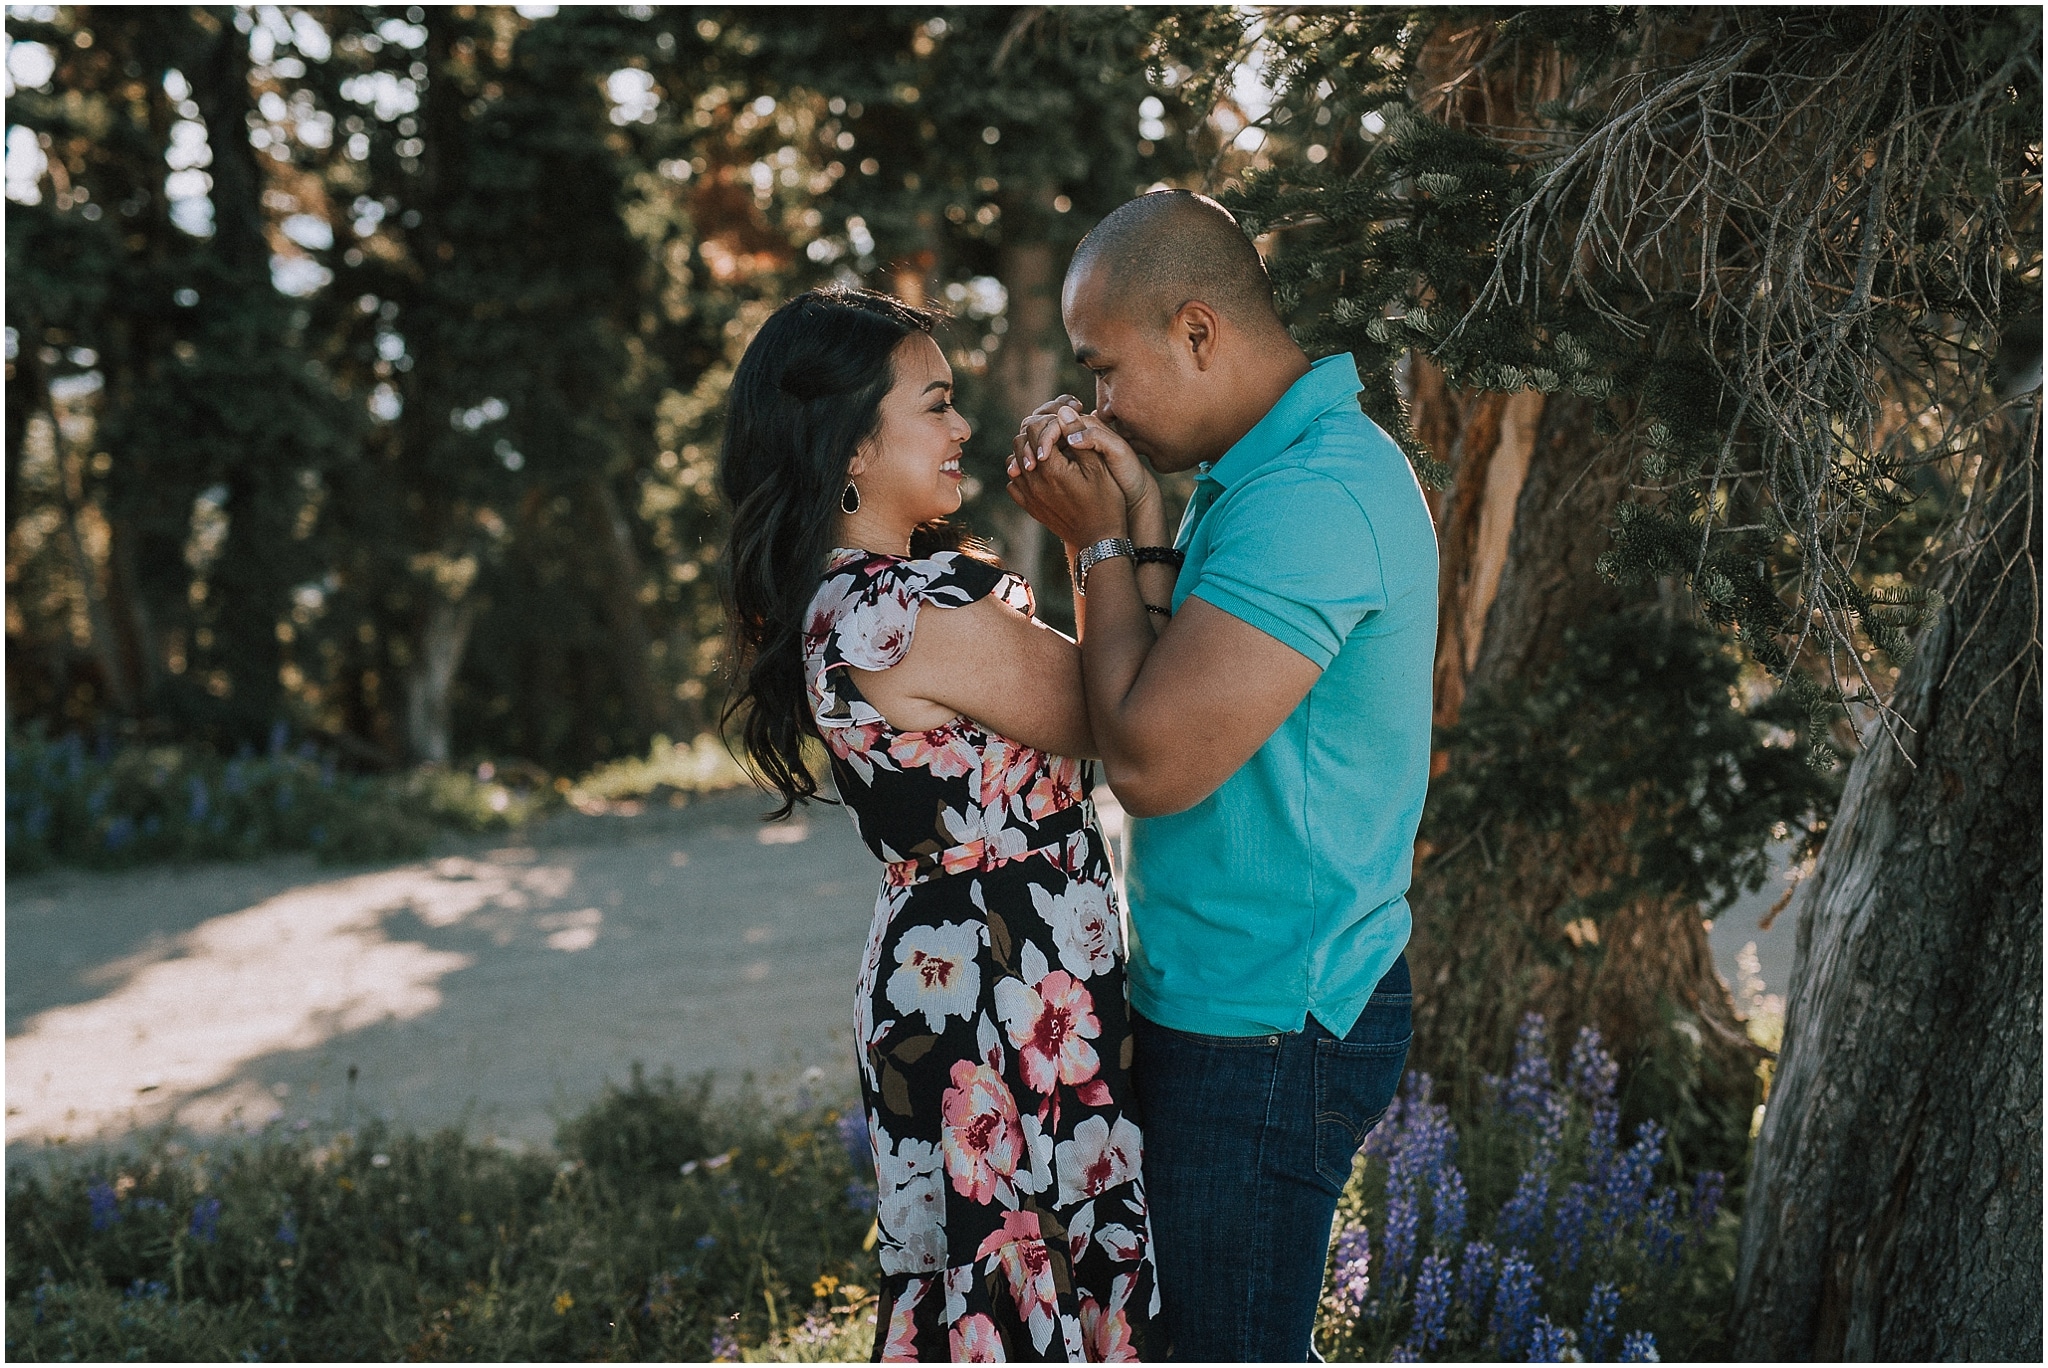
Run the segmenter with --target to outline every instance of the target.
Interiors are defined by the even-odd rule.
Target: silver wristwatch
[[[1074,588],[1076,596],[1086,598],[1085,581],[1091,568],[1101,561],[1119,556],[1135,556],[1137,548],[1133,540],[1127,537],[1113,537],[1101,540],[1083,549],[1076,559],[1074,570]]]

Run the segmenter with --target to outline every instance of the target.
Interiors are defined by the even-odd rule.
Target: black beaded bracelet
[[[1184,566],[1185,552],[1174,548],[1163,546],[1146,546],[1136,548],[1133,559],[1138,564],[1156,563],[1172,565],[1176,570]]]
[[[1149,603],[1143,603],[1144,608],[1150,613],[1170,619],[1174,616],[1169,608]]]

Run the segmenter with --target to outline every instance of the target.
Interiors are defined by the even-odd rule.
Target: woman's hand
[[[1023,421],[1013,445],[1012,471],[1028,469],[1056,454],[1059,444],[1097,450],[1122,493],[1134,523],[1142,520],[1141,511],[1146,505],[1160,506],[1158,481],[1142,458],[1112,429],[1090,415],[1084,416],[1081,401],[1071,395],[1061,395],[1036,409]],[[1090,423],[1107,439],[1099,442],[1087,436]]]
[[[1112,443],[1136,460],[1127,444],[1092,416],[1076,415],[1079,431],[1065,439],[1070,452],[1054,448],[1047,457],[1029,449],[1015,452],[1009,467],[1009,495],[1070,547],[1082,547],[1107,538],[1131,535],[1132,522],[1124,491],[1103,453]],[[1156,487],[1151,506],[1157,507]]]

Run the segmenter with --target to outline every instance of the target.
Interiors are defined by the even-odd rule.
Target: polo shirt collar
[[[1245,477],[1290,447],[1316,419],[1341,403],[1353,402],[1361,387],[1352,353],[1339,353],[1314,362],[1310,371],[1298,379],[1262,419],[1221,458],[1205,469],[1198,466],[1199,478],[1227,486]]]

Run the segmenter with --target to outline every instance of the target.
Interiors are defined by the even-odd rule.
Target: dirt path
[[[9,881],[6,913],[7,1139],[10,1162],[60,1137],[81,1144],[168,1122],[199,1135],[303,1124],[326,1128],[378,1116],[417,1130],[464,1123],[472,1135],[535,1145],[638,1061],[651,1073],[755,1075],[771,1095],[850,1096],[856,1088],[851,1042],[852,996],[879,871],[838,809],[817,807],[803,827],[762,828],[760,797],[737,792],[634,818],[558,817],[513,841],[467,842],[432,860],[372,869],[326,869],[299,855],[245,864],[98,874],[64,871]]]

